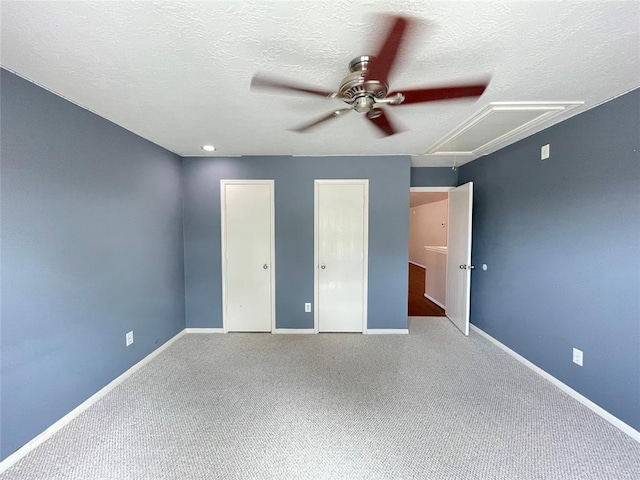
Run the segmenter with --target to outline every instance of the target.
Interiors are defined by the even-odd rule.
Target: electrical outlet
[[[550,154],[550,146],[551,145],[547,144],[541,147],[541,159],[544,160],[549,158]]]
[[[580,350],[576,348],[573,348],[573,362],[582,367],[583,365],[583,351]]]
[[[131,331],[126,334],[126,345],[127,347],[131,345],[134,341],[133,335],[133,331]]]
[[[305,312],[307,313],[311,312],[311,303],[305,303]]]

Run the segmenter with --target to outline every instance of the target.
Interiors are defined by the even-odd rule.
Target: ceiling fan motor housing
[[[338,92],[338,96],[347,103],[353,105],[355,110],[362,113],[367,112],[372,109],[376,99],[383,99],[387,96],[388,90],[388,84],[375,80],[371,80],[365,81],[365,79],[369,65],[373,57],[369,56],[360,56],[352,60],[349,65],[350,72],[341,82]]]

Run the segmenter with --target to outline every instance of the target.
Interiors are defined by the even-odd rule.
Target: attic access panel
[[[551,119],[580,105],[585,102],[492,102],[446,136],[432,147],[424,152],[424,156],[448,156],[475,157],[489,153],[509,144],[517,136],[526,136],[534,132],[534,128],[544,123],[550,124]]]

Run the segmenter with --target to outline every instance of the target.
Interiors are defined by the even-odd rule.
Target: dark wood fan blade
[[[389,136],[399,132],[399,131],[391,122],[388,116],[384,110],[380,108],[375,109],[370,111],[367,115],[367,119],[373,123],[378,129],[386,135]]]
[[[353,109],[347,108],[341,109],[333,111],[328,114],[313,121],[312,122],[290,130],[301,133],[305,132],[327,121],[342,115],[346,113],[351,111]]]
[[[251,81],[251,89],[262,89],[279,90],[292,93],[295,92],[299,92],[322,96],[325,97],[331,97],[335,94],[333,92],[317,88],[271,78],[255,75]]]
[[[405,98],[400,105],[406,104],[444,100],[451,99],[469,97],[479,97],[485,90],[488,84],[476,84],[470,85],[452,86],[432,88],[404,90],[400,92],[393,92],[388,95],[390,97],[397,93],[401,93]]]
[[[404,38],[406,28],[409,22],[407,18],[398,16],[387,17],[391,26],[386,38],[372,61],[365,77],[365,81],[372,80],[377,80],[388,84],[388,76],[393,66],[396,57]]]

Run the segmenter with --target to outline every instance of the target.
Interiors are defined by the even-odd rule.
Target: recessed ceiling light
[[[206,151],[211,152],[215,151],[215,147],[212,145],[203,145],[201,148]]]

